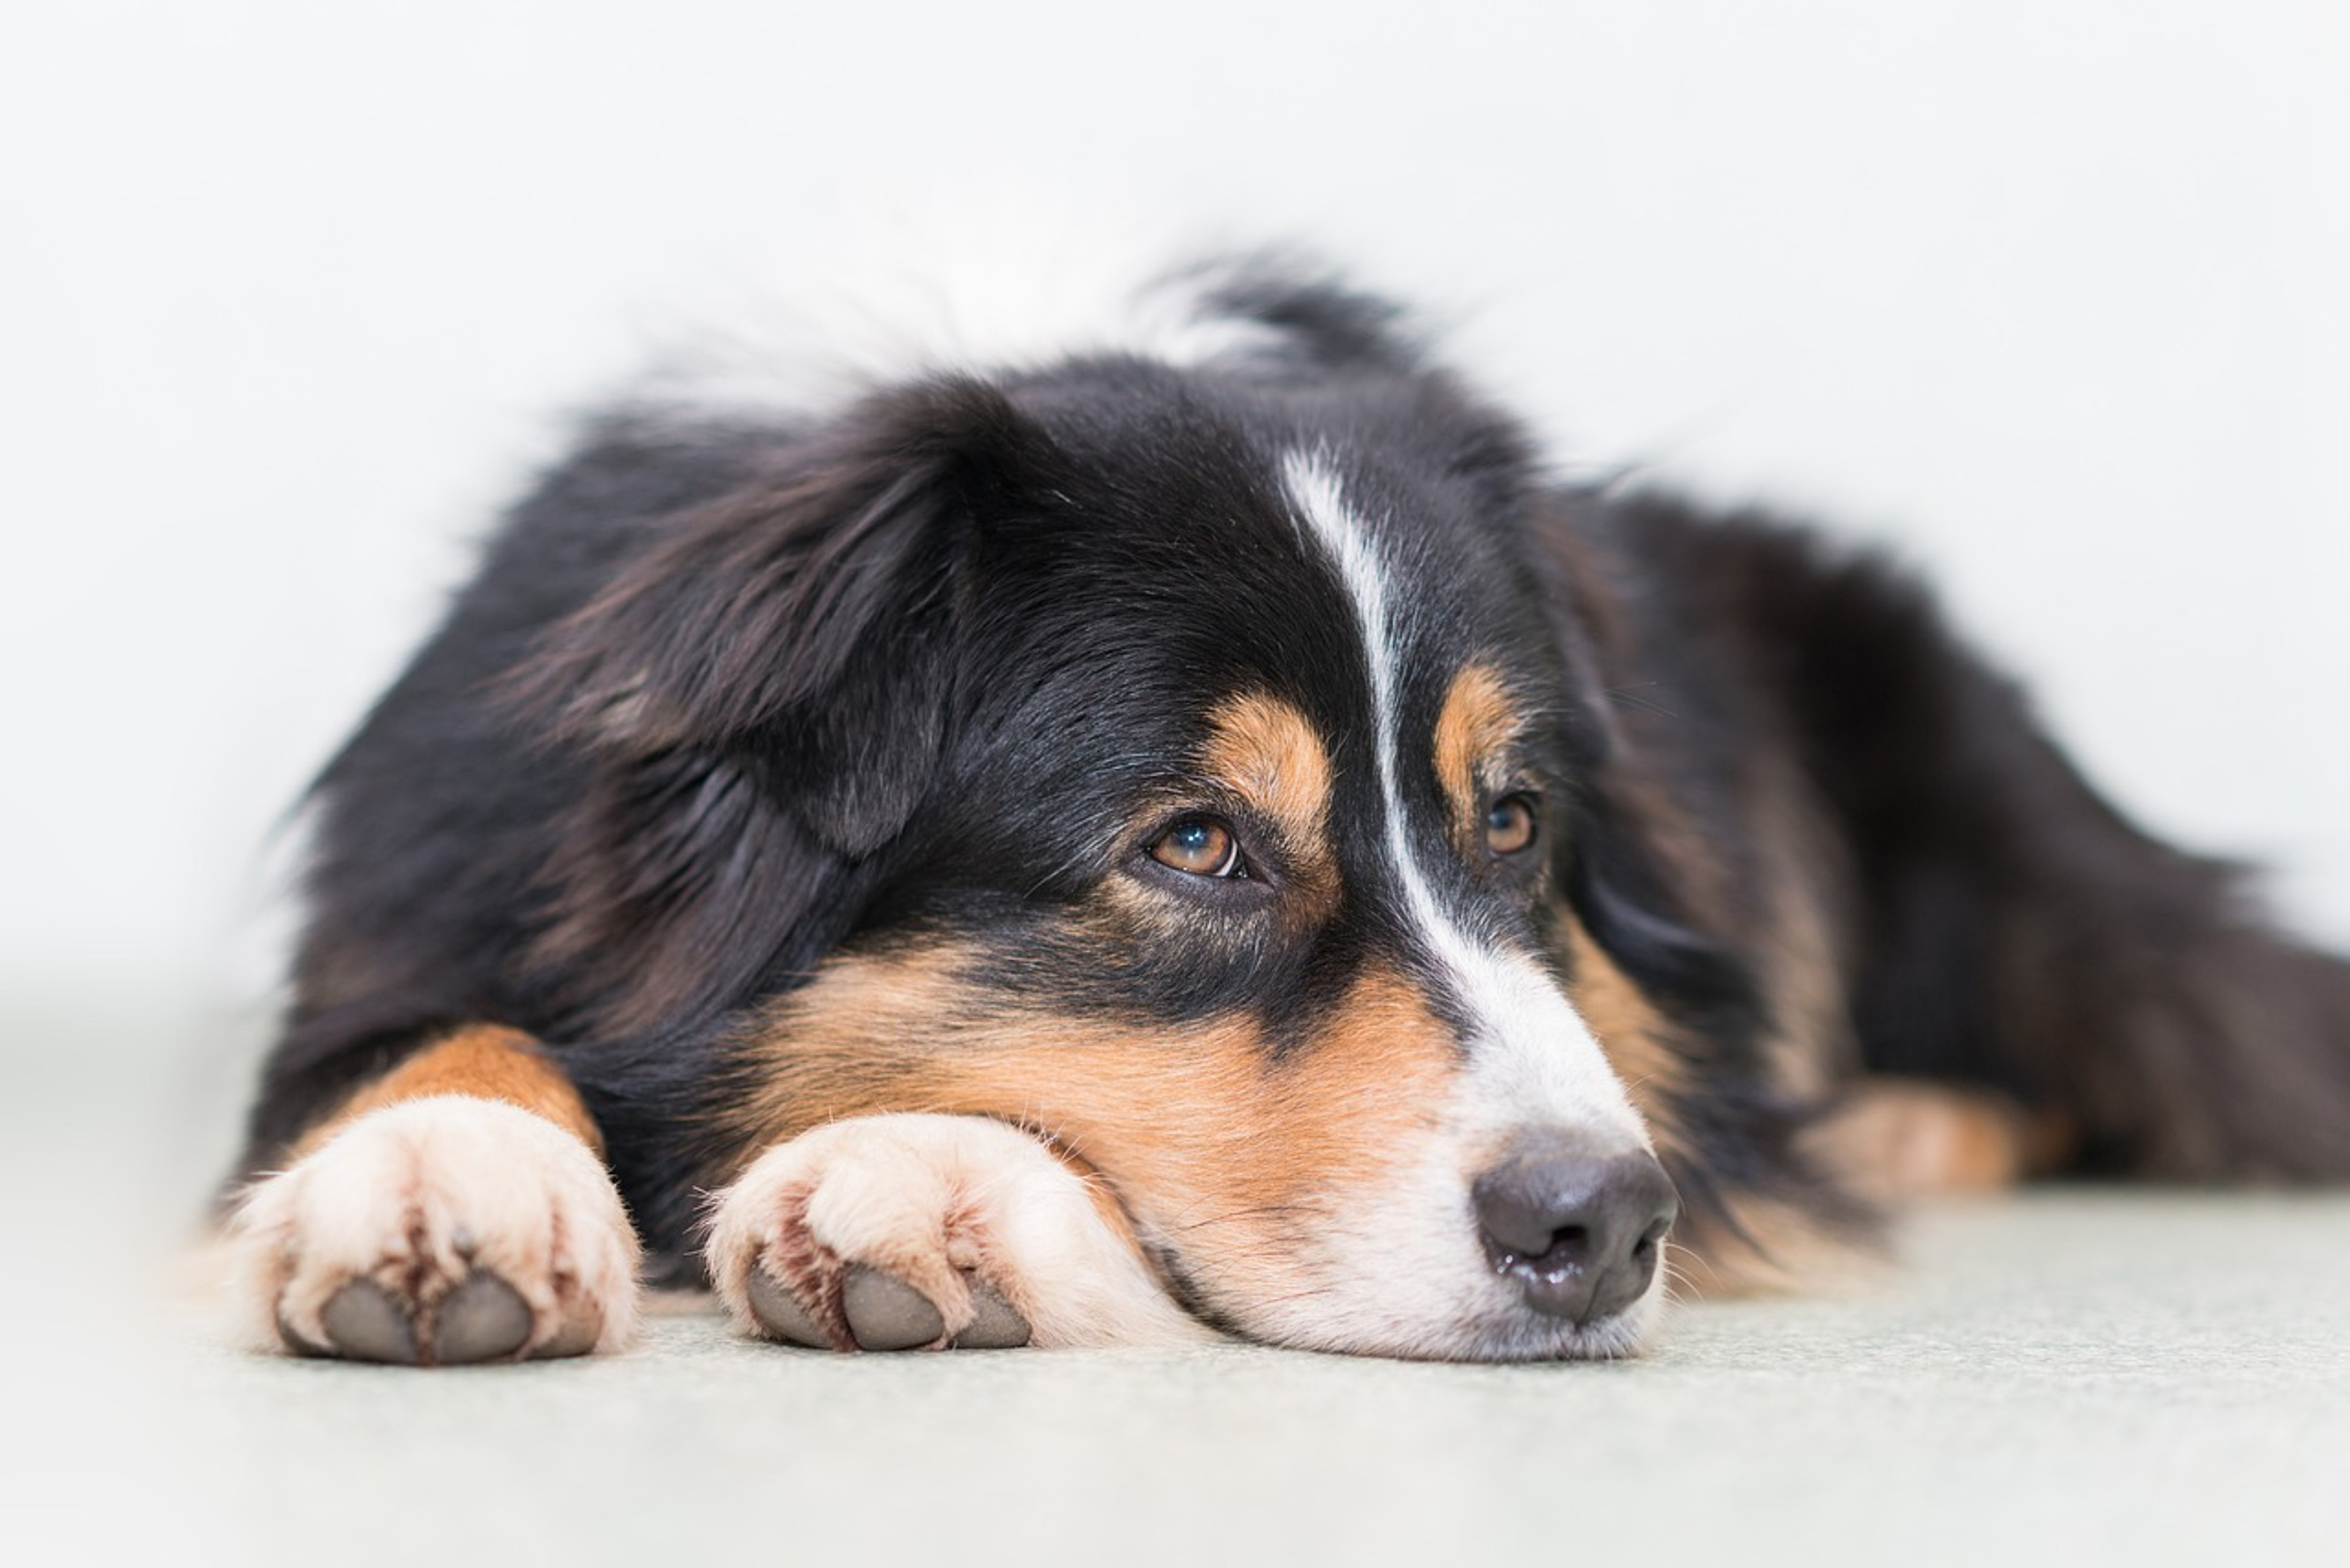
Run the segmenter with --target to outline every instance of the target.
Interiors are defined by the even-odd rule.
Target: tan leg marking
[[[419,1051],[380,1078],[360,1089],[331,1116],[304,1136],[296,1147],[298,1154],[316,1148],[348,1120],[401,1101],[440,1095],[458,1095],[518,1106],[562,1127],[600,1157],[605,1140],[571,1081],[529,1034],[500,1025],[470,1025]]]
[[[599,1156],[602,1139],[572,1084],[525,1034],[480,1025],[451,1034],[360,1091],[297,1144],[289,1168],[259,1182],[230,1221],[237,1301],[247,1337],[256,1347],[424,1365],[574,1355],[618,1348],[632,1338],[638,1319],[638,1241]]]
[[[1993,1191],[2012,1186],[2043,1166],[2055,1129],[2037,1127],[2019,1104],[1994,1091],[1921,1080],[1876,1076],[1847,1089],[1839,1107],[1820,1130],[1818,1152],[1864,1194],[1886,1201],[1927,1196]]]

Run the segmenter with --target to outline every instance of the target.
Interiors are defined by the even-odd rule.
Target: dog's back
[[[1801,845],[1805,864],[1779,871],[1800,879],[1833,929],[1850,1071],[1984,1087],[2012,1098],[2028,1117],[2028,1161],[2038,1172],[2185,1179],[2341,1180],[2350,1178],[2350,966],[2283,933],[2264,912],[2245,868],[2175,849],[2141,831],[2084,779],[2038,724],[2024,693],[1960,643],[1920,585],[1877,556],[1766,515],[1710,515],[1665,497],[1571,500],[1568,514],[1638,585],[1618,615],[1627,725],[1648,750],[1708,749],[1721,790],[1742,800],[1745,841]],[[1662,690],[1633,684],[1662,669],[1679,678]]]

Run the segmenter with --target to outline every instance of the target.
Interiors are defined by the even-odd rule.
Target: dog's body
[[[1898,575],[1778,524],[1546,483],[1515,427],[1423,361],[1379,303],[1271,265],[1173,273],[1143,293],[1151,331],[1106,351],[911,378],[826,408],[637,405],[604,419],[511,519],[445,625],[323,779],[294,1012],[255,1114],[250,1168],[272,1171],[240,1212],[248,1298],[265,1336],[293,1348],[423,1361],[559,1354],[620,1343],[633,1320],[637,1237],[683,1272],[705,1266],[745,1329],[816,1345],[1109,1343],[1222,1331],[1322,1348],[1471,1358],[1622,1354],[1654,1321],[1665,1227],[1700,1283],[1799,1272],[1825,1248],[1865,1241],[1884,1196],[2044,1171],[2296,1179],[2350,1178],[2350,970],[2266,929],[2240,905],[2234,872],[2150,842],[2099,801]]]

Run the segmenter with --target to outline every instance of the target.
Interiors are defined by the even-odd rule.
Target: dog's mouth
[[[1191,1315],[1227,1336],[1262,1344],[1336,1353],[1457,1361],[1621,1358],[1642,1349],[1660,1314],[1666,1286],[1666,1254],[1678,1205],[1669,1182],[1646,1151],[1596,1160],[1582,1154],[1562,1163],[1554,1141],[1521,1139],[1507,1158],[1470,1187],[1452,1219],[1463,1244],[1428,1256],[1428,1226],[1403,1216],[1392,1256],[1373,1247],[1335,1251],[1267,1232],[1242,1242],[1243,1266],[1138,1220],[1138,1238],[1164,1290]],[[1267,1271],[1261,1254],[1268,1250],[1285,1254],[1285,1266]]]
[[[1257,1323],[1247,1308],[1221,1306],[1176,1248],[1159,1241],[1145,1247],[1145,1255],[1168,1294],[1189,1314],[1222,1335],[1243,1342],[1336,1354],[1471,1363],[1553,1360],[1616,1360],[1638,1355],[1650,1340],[1665,1303],[1661,1288],[1650,1288],[1623,1308],[1575,1319],[1500,1302],[1450,1320],[1412,1328],[1399,1324],[1386,1334],[1357,1339]],[[1517,1276],[1523,1262],[1507,1258],[1492,1269],[1506,1289],[1525,1289]],[[1558,1270],[1542,1282],[1545,1289],[1574,1289],[1573,1270]]]
[[[1219,1307],[1196,1278],[1177,1247],[1162,1238],[1144,1237],[1142,1251],[1163,1288],[1183,1311],[1213,1330],[1231,1338],[1265,1343],[1251,1333],[1247,1326]]]

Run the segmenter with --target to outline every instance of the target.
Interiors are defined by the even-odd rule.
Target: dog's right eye
[[[1191,817],[1176,823],[1150,846],[1149,854],[1160,864],[1179,872],[1207,877],[1233,877],[1246,875],[1236,836],[1226,825],[1210,817]]]

